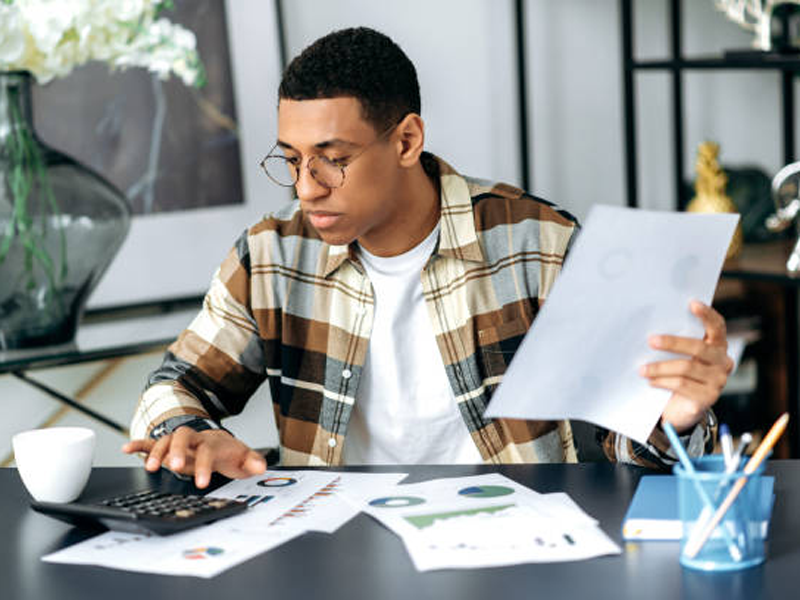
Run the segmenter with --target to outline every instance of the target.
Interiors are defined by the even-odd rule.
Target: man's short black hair
[[[384,131],[410,113],[420,114],[421,108],[419,88],[415,67],[398,45],[385,35],[369,28],[358,27],[335,31],[319,39],[303,50],[301,54],[294,58],[285,71],[279,89],[279,99],[303,100],[344,97],[353,97],[360,101],[363,117],[378,131]]]

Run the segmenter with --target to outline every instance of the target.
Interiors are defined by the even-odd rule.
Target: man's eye
[[[286,156],[284,158],[287,163],[293,166],[298,166],[301,162],[299,157],[292,157]]]
[[[349,160],[350,160],[350,156],[346,156],[342,157],[322,157],[325,161],[329,163],[338,167],[343,167],[347,165]]]

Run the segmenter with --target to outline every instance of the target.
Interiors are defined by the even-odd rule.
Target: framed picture
[[[88,164],[127,194],[134,214],[129,235],[90,299],[89,307],[114,306],[203,294],[215,270],[237,238],[249,226],[290,198],[286,191],[272,186],[257,164],[275,140],[280,60],[274,3],[213,0],[177,0],[169,18],[195,32],[208,83],[201,89],[189,88],[176,79],[161,81],[141,68],[109,73],[105,65],[89,65],[38,90],[34,100],[36,127],[46,142]]]

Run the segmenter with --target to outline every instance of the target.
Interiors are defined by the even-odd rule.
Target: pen
[[[727,425],[723,423],[719,428],[719,432],[720,440],[726,472],[732,472],[733,456],[733,443],[730,431]]]
[[[709,512],[714,510],[714,506],[702,485],[696,475],[696,472],[689,457],[680,440],[678,435],[670,423],[664,421],[663,428],[681,464],[693,483],[698,495]],[[722,527],[722,532],[728,547],[729,552],[732,558],[736,561],[741,561],[742,557],[741,551],[731,538],[728,530]]]
[[[725,489],[730,483],[731,479],[735,476],[740,464],[743,453],[752,440],[752,436],[749,432],[745,432],[741,437],[737,448],[733,451],[731,463],[727,464],[725,471],[726,477],[721,481],[713,499],[715,506],[719,502],[720,497]],[[696,527],[704,528],[706,523],[712,516],[711,512],[706,507],[697,522]],[[743,532],[741,530],[737,536],[737,540],[739,547],[744,547],[746,540],[743,536]],[[736,534],[735,526],[733,522],[727,523],[735,536]]]
[[[731,473],[737,470],[741,461],[744,451],[751,442],[752,440],[752,436],[748,431],[741,436],[738,446],[734,452],[733,457],[732,467],[730,470]]]
[[[744,476],[737,480],[709,523],[705,527],[701,535],[695,540],[690,540],[684,549],[684,554],[690,558],[694,557],[702,548],[717,525],[721,520],[736,498],[748,481],[748,477]],[[789,418],[789,413],[784,413],[773,425],[744,468],[744,475],[751,475],[758,467],[773,447],[786,428]],[[722,528],[723,533],[727,530]]]

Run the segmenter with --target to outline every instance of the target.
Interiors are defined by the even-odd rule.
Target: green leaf
[[[38,208],[43,212],[46,207],[57,217],[61,212],[47,176],[45,157],[39,144],[25,120],[19,107],[20,88],[12,87],[8,89],[9,113],[11,120],[10,135],[5,138],[5,149],[10,165],[4,174],[12,199],[13,208],[10,219],[4,229],[4,236],[0,242],[0,264],[5,261],[15,240],[23,249],[23,263],[27,289],[33,289],[37,286],[36,268],[38,264],[49,285],[45,290],[45,298],[48,303],[56,300],[59,304],[64,300],[56,293],[58,286],[56,275],[63,280],[67,273],[66,238],[65,232],[59,228],[60,255],[59,270],[55,270],[54,261],[45,244],[44,236],[48,230],[47,223],[42,223],[40,235],[30,211],[37,208],[36,199],[41,198]],[[8,5],[9,0],[0,0]]]
[[[4,260],[9,251],[14,238],[14,223],[13,219],[10,219],[7,224],[3,239],[0,245],[0,265]]]

